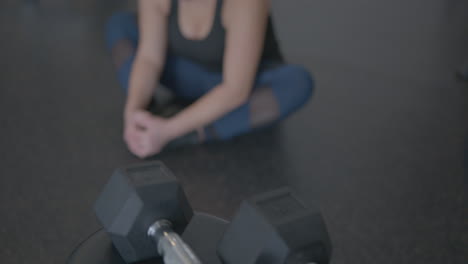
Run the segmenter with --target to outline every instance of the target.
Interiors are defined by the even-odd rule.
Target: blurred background
[[[255,193],[286,185],[292,186],[307,200],[318,205],[324,214],[334,246],[333,263],[449,263],[468,264],[468,175],[464,168],[468,143],[468,85],[455,79],[455,73],[468,59],[468,0],[337,0],[321,1],[299,0],[284,1],[274,0],[272,12],[281,47],[289,62],[302,64],[312,71],[316,81],[316,92],[312,101],[304,109],[274,128],[238,138],[228,142],[190,147],[166,152],[156,157],[167,164],[181,180],[194,208],[229,219],[243,199]],[[63,263],[76,245],[99,227],[92,208],[95,199],[115,167],[140,161],[128,152],[122,140],[122,111],[124,96],[118,84],[110,57],[105,48],[103,32],[106,19],[115,11],[134,8],[135,1],[110,0],[0,0],[0,263]]]

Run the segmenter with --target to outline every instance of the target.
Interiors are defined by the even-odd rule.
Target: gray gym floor
[[[468,2],[463,0],[383,0],[285,1],[275,0],[273,12],[282,47],[289,61],[306,65],[313,71],[317,84],[314,100],[291,118],[273,129],[238,138],[230,142],[186,148],[159,156],[180,178],[195,209],[230,219],[243,197],[287,184],[292,186],[309,202],[314,201],[323,211],[334,245],[333,263],[449,263],[468,264],[468,175],[464,170],[464,154],[468,133],[468,86],[454,80],[454,72],[468,57]],[[104,49],[103,24],[108,15],[126,5],[124,1],[56,0],[31,1],[1,0],[0,8],[0,263],[63,263],[76,244],[99,227],[92,210],[93,201],[115,167],[139,161],[127,152],[122,141],[121,114],[124,99],[115,77],[109,56]]]

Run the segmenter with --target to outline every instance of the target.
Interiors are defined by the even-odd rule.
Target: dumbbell
[[[172,172],[160,162],[153,162],[118,169],[117,168],[95,203],[95,214],[109,235],[120,256],[128,263],[132,263],[156,257],[163,257],[165,263],[184,264],[201,262],[191,249],[179,236],[190,221],[193,215],[193,211],[188,202],[184,192]]]
[[[221,239],[218,248],[218,254],[224,264],[304,264],[324,264],[329,263],[331,254],[331,244],[325,223],[318,209],[306,204],[289,188],[283,188],[255,196],[243,202],[240,208]]]

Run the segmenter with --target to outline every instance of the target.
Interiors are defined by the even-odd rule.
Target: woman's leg
[[[202,129],[203,133],[199,133],[200,137],[205,141],[224,140],[252,131],[252,130],[270,125],[286,117],[300,108],[310,99],[314,87],[314,83],[310,73],[304,67],[293,65],[281,65],[273,69],[264,71],[258,74],[253,91],[247,102],[243,105]],[[161,81],[166,86],[170,88],[178,96],[193,101],[204,95],[217,85],[222,82],[222,74],[207,71],[201,66],[183,58],[173,56],[167,61],[165,70]]]
[[[107,47],[112,55],[113,62],[117,72],[119,82],[126,93],[128,90],[128,82],[138,43],[138,33],[137,18],[135,14],[130,12],[117,12],[109,20],[106,26],[106,37]]]
[[[309,100],[313,92],[314,87],[314,83],[310,73],[305,68],[294,65],[283,65],[271,70],[261,72],[258,76],[255,86],[249,99],[245,104],[216,121],[205,129],[207,136],[207,140],[225,140],[251,131],[257,128],[265,127],[285,118],[299,109]]]

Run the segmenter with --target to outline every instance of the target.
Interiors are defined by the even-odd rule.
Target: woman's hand
[[[167,121],[166,119],[155,116],[148,112],[143,110],[137,110],[130,113],[127,113],[125,117],[124,139],[130,151],[139,158],[145,158],[159,153],[170,140],[169,134],[167,132]]]

